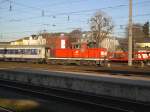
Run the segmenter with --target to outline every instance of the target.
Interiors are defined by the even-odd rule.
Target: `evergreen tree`
[[[147,38],[149,37],[149,22],[147,22],[143,25],[143,29],[144,37]]]

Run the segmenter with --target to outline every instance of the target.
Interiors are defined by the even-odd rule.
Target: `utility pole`
[[[132,0],[129,0],[129,31],[128,44],[128,66],[132,66]]]

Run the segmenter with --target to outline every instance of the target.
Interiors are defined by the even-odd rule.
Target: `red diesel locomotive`
[[[48,63],[53,63],[53,64],[55,63],[60,64],[71,63],[75,63],[80,65],[81,64],[86,64],[90,65],[88,64],[94,65],[101,64],[105,61],[107,60],[107,50],[104,48],[95,48],[79,49],[73,49],[68,48],[64,49],[50,49],[49,52]]]

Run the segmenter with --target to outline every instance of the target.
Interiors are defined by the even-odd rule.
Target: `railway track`
[[[129,76],[137,76],[146,77],[150,77],[150,71],[145,71],[139,70],[133,71],[135,70],[120,70],[106,69],[101,69],[99,70],[92,70],[94,71],[98,73],[98,72],[109,73],[111,75],[116,75]]]
[[[41,87],[29,84],[24,84],[19,82],[4,80],[0,80],[0,87],[4,87],[17,92],[35,97],[41,98],[42,99],[49,100],[53,99],[61,102],[65,102],[74,104],[82,106],[86,106],[94,109],[95,112],[98,112],[99,110],[107,112],[143,112],[147,112],[147,110],[150,110],[150,104],[142,103],[144,102],[139,102],[123,99],[115,98],[113,97],[93,95],[89,93],[84,93],[71,90],[60,89],[52,88]]]
[[[1,106],[0,107],[0,112],[15,112],[15,111],[5,108]]]
[[[25,65],[21,63],[17,64],[19,65],[9,66],[14,63],[10,63],[10,64],[4,63],[6,64],[5,66],[7,67],[3,67],[1,68],[0,66],[0,69],[7,69],[11,70],[9,69],[15,70],[15,69],[19,70],[17,69],[28,70],[33,70],[38,71],[36,70],[43,71],[56,71],[73,72],[90,73],[96,73],[97,75],[106,74],[112,75],[114,76],[118,76],[135,77],[145,77],[150,78],[150,71],[147,67],[146,69],[142,68],[134,68],[136,67],[130,68],[121,68],[123,67],[119,68],[119,67],[114,68],[102,67],[84,66],[72,66],[56,65],[58,66],[52,65],[54,66],[50,65],[49,66],[47,65],[36,65],[36,66],[33,64],[29,64]]]
[[[142,68],[138,67],[127,67],[127,65],[125,64],[112,64],[112,67],[108,68],[109,67],[104,67],[88,66],[89,67],[85,66],[75,66],[55,65],[39,64],[23,63],[19,63],[13,62],[15,63],[10,62],[6,63],[7,62],[0,62],[0,69],[10,69],[14,70],[15,69],[32,70],[51,71],[59,71],[70,72],[74,72],[91,73],[95,73],[99,75],[104,74],[109,74],[109,75],[132,77],[143,77],[150,78],[150,72],[149,67]],[[12,65],[14,66],[11,66]]]

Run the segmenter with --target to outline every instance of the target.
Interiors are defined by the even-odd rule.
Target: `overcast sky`
[[[76,28],[80,28],[83,30],[81,31],[89,30],[90,25],[88,21],[97,10],[101,10],[107,13],[107,15],[111,16],[115,27],[114,32],[115,35],[119,36],[123,36],[125,31],[124,28],[126,27],[124,26],[128,24],[128,0],[9,0],[0,0],[0,41],[14,40],[25,36],[29,36],[31,34],[35,34],[44,30],[48,32],[68,32]],[[135,23],[143,23],[150,20],[150,0],[133,0],[133,15],[134,15],[133,19]]]

